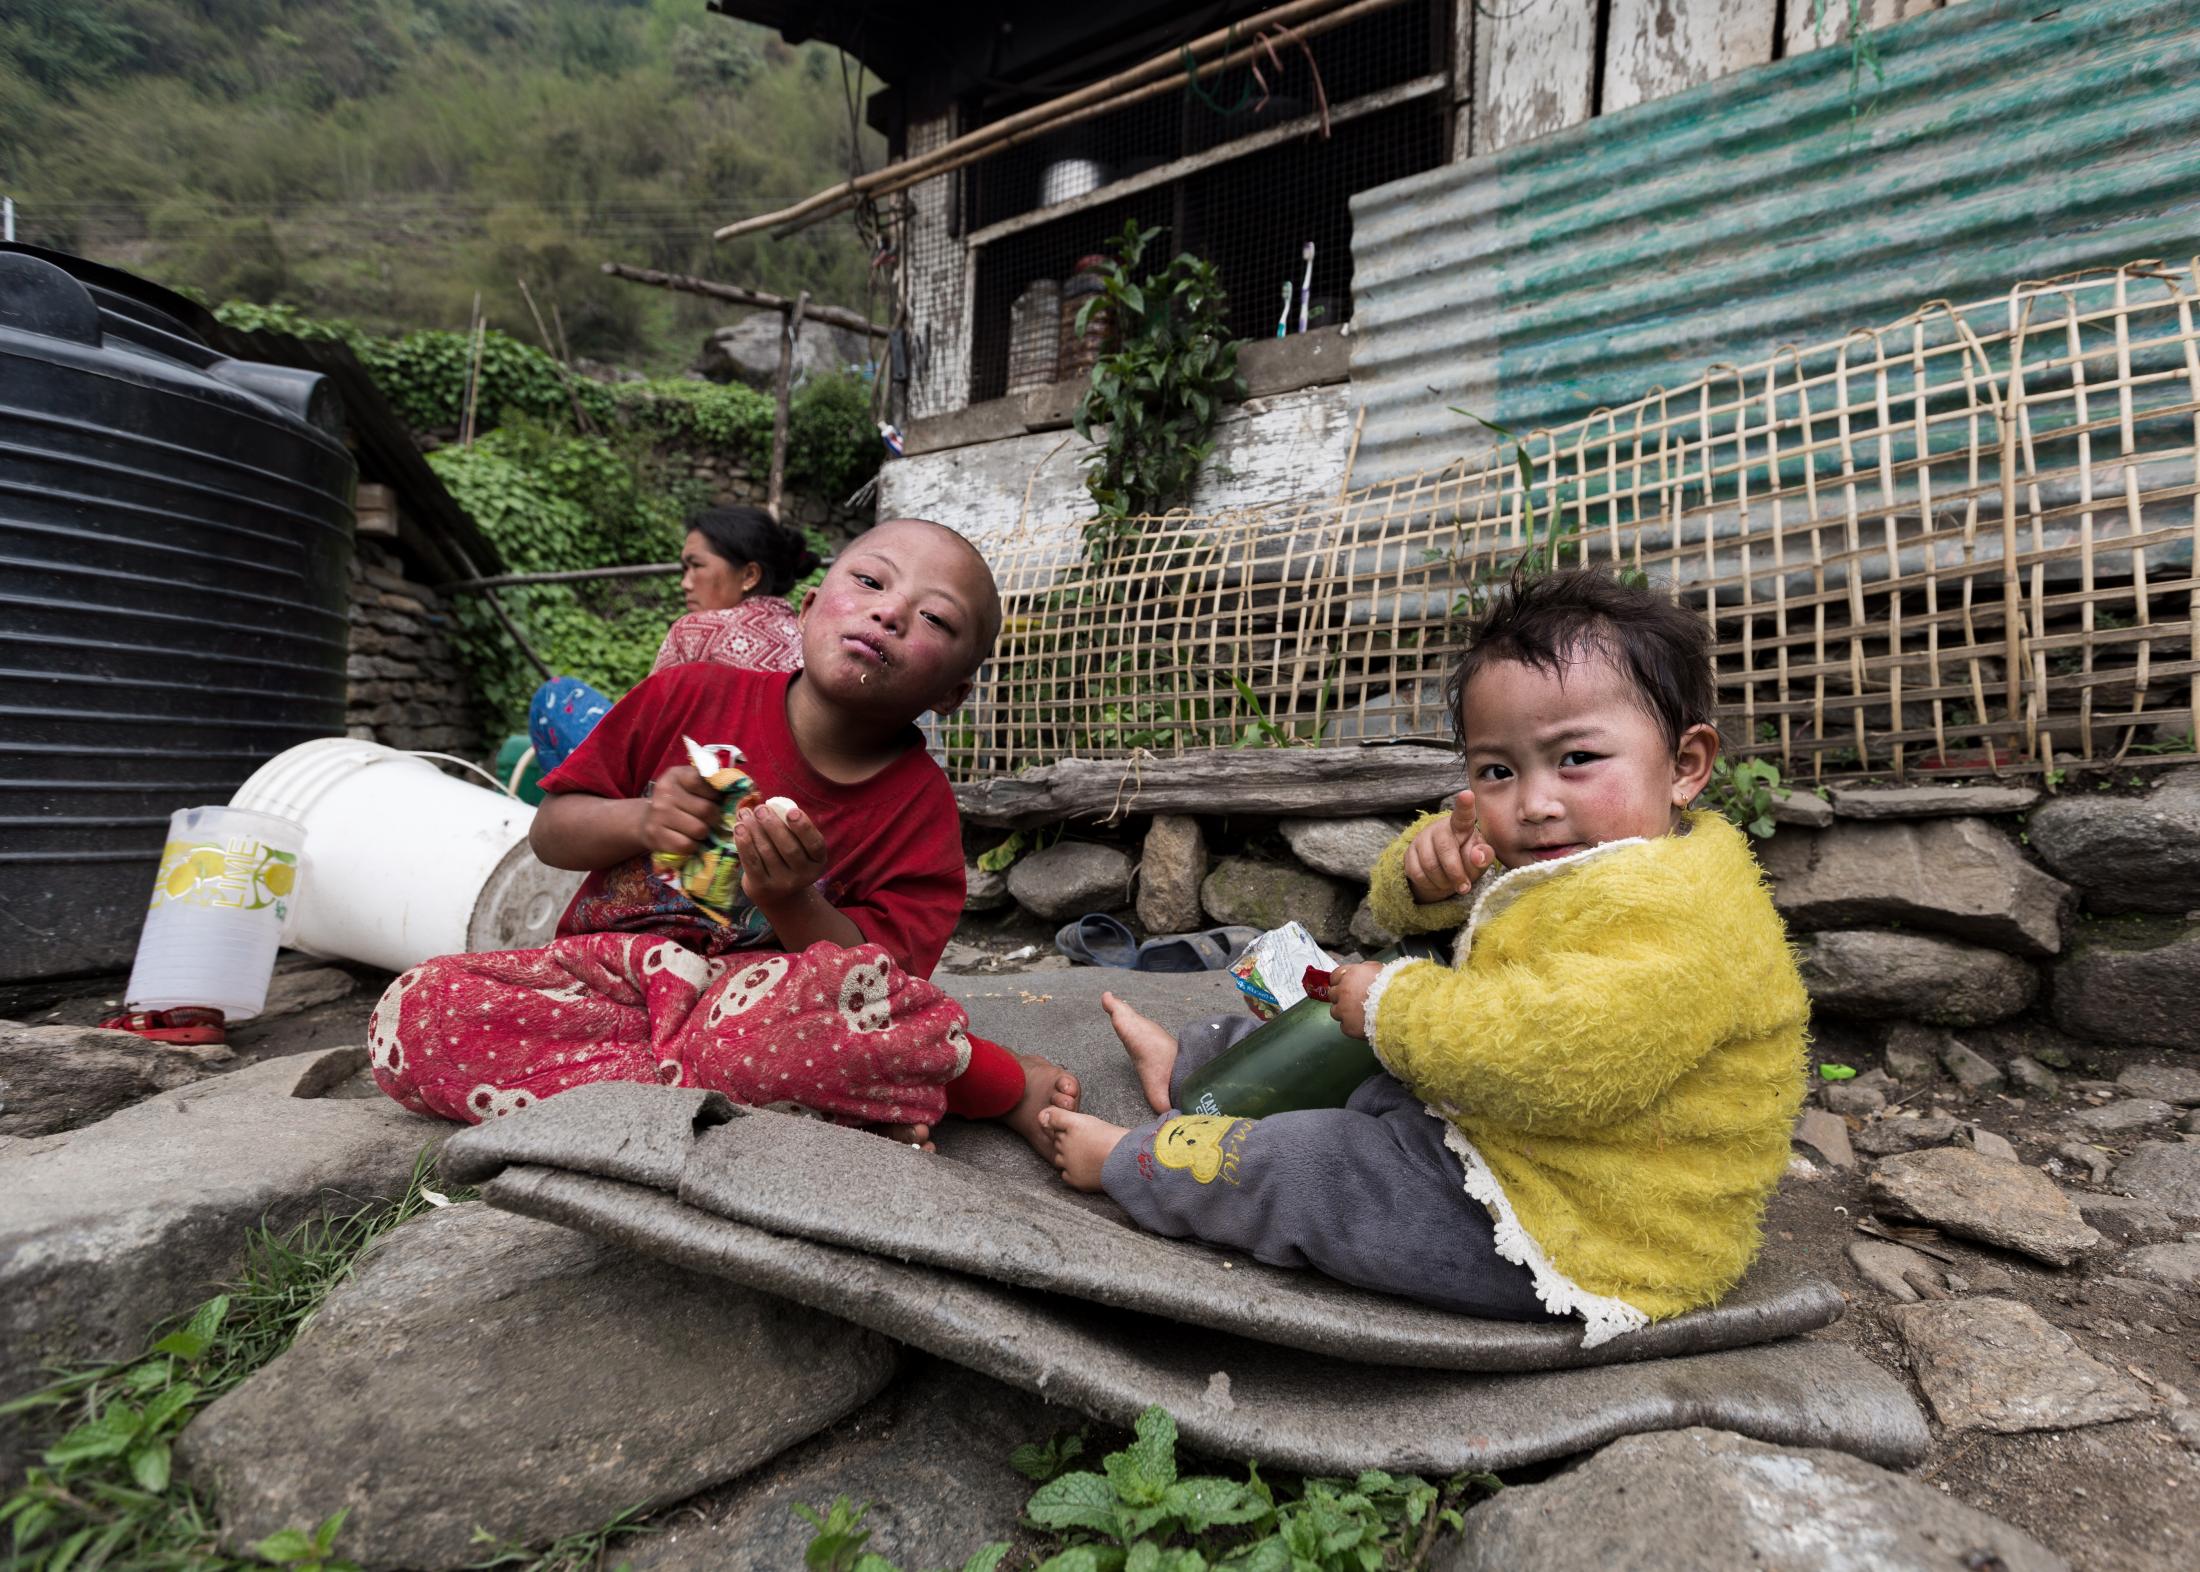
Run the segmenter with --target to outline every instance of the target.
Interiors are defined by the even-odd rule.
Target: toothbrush
[[[1298,313],[1298,331],[1302,333],[1308,332],[1312,273],[1316,248],[1314,242],[1310,240],[1302,246],[1302,256],[1304,263],[1304,276],[1300,291]]]
[[[1282,311],[1277,324],[1275,336],[1279,339],[1287,335],[1291,311],[1293,292],[1293,283],[1287,278],[1282,284]]]

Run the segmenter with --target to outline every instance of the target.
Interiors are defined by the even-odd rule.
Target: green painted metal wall
[[[2200,251],[2200,0],[1970,0],[1879,34],[1884,83],[1865,82],[1852,103],[1846,49],[1821,49],[1519,146],[1370,191],[1354,199],[1355,324],[1352,387],[1368,416],[1354,479],[1374,481],[1444,464],[1488,446],[1482,429],[1446,410],[1456,404],[1525,433],[1692,378],[1710,363],[1737,362],[1900,317],[1928,299],[1965,301],[2002,295],[2017,281],[2148,257],[2185,259]]]

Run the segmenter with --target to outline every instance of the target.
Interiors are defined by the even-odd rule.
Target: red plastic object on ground
[[[174,1007],[168,1009],[128,1011],[102,1019],[98,1024],[102,1029],[125,1031],[151,1040],[181,1045],[217,1044],[226,1042],[225,1013],[219,1009],[196,1007]]]

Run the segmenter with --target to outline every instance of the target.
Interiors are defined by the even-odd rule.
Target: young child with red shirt
[[[948,714],[963,701],[1001,626],[999,595],[982,557],[956,533],[923,520],[884,522],[856,541],[802,605],[803,669],[790,675],[686,664],[646,677],[548,778],[530,844],[544,863],[589,873],[545,949],[438,957],[395,979],[369,1024],[374,1073],[385,1092],[412,1110],[476,1123],[585,1082],[619,1080],[708,1087],[749,1105],[792,1107],[924,1144],[942,1113],[1005,1119],[1045,1152],[1039,1110],[1076,1107],[1078,1085],[1055,1064],[970,1036],[962,1008],[928,981],[965,901],[959,818],[951,789],[912,723],[927,710]],[[707,838],[720,802],[690,763],[685,741],[738,746],[757,793],[797,804],[783,815],[768,805],[739,812],[735,826],[743,901],[723,924],[651,875],[650,853],[687,854]]]

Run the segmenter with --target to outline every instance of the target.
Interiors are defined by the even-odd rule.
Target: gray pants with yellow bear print
[[[1104,1188],[1141,1227],[1167,1236],[1199,1238],[1283,1267],[1312,1267],[1343,1281],[1466,1314],[1515,1321],[1559,1319],[1538,1304],[1529,1270],[1498,1255],[1487,1210],[1465,1192],[1461,1160],[1445,1145],[1445,1127],[1394,1077],[1379,1073],[1360,1085],[1343,1108],[1293,1111],[1256,1120],[1171,1112],[1133,1130],[1113,1149],[1103,1172]],[[1247,1015],[1197,1021],[1182,1028],[1170,1095],[1175,1102],[1182,1079],[1261,1024]]]

